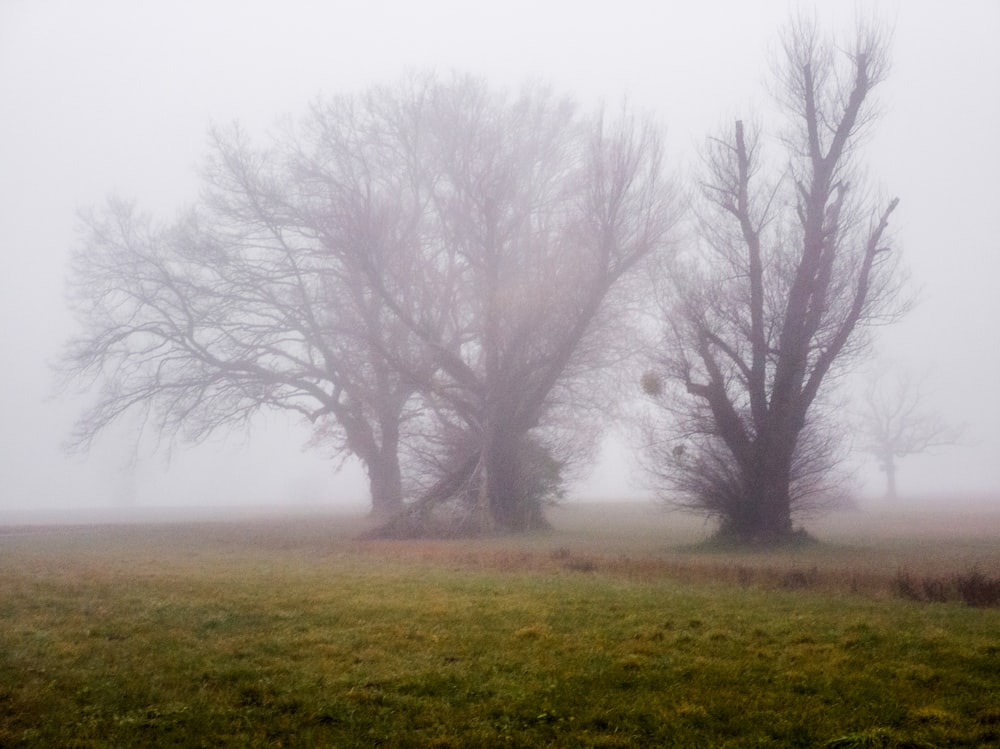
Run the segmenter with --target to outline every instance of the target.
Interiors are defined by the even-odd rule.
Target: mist
[[[252,135],[265,135],[284,116],[298,117],[317,96],[358,91],[415,70],[467,71],[503,88],[537,78],[588,106],[623,101],[655,115],[667,129],[668,168],[683,173],[696,162],[696,148],[713,129],[737,115],[768,117],[767,59],[789,11],[787,2],[719,2],[681,10],[638,3],[617,4],[611,17],[606,4],[509,3],[487,9],[457,2],[375,3],[354,7],[316,3],[225,3],[155,8],[126,2],[14,2],[0,6],[0,94],[8,104],[0,128],[0,225],[6,229],[0,296],[0,341],[4,350],[0,474],[0,512],[50,508],[195,506],[223,508],[265,506],[365,508],[368,489],[358,463],[338,464],[304,447],[310,432],[288,416],[268,414],[244,433],[218,434],[199,446],[159,444],[147,434],[136,446],[137,424],[127,422],[105,435],[85,457],[61,450],[87,395],[55,392],[50,366],[74,327],[65,302],[69,252],[77,244],[76,212],[116,192],[167,222],[196,197],[209,126],[239,121]],[[892,229],[918,302],[902,322],[878,331],[873,356],[926,375],[928,407],[965,428],[960,444],[904,458],[899,465],[899,503],[991,497],[999,490],[1000,404],[994,385],[1000,352],[992,325],[1000,316],[995,208],[1000,155],[994,132],[1000,117],[1000,51],[992,41],[1000,27],[1000,5],[986,0],[943,7],[931,2],[877,2],[864,7],[894,27],[891,74],[879,93],[881,117],[865,148],[864,162],[880,189],[902,198]],[[649,495],[627,447],[613,434],[590,472],[574,483],[569,499],[617,499]],[[857,456],[859,493],[876,498],[884,482],[873,461]],[[849,11],[822,10],[821,22],[835,27],[851,21]]]

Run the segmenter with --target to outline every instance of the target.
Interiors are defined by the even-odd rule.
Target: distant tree
[[[697,241],[677,261],[662,297],[664,345],[642,386],[669,418],[654,431],[650,462],[668,499],[721,521],[720,533],[743,543],[776,543],[793,536],[793,516],[821,496],[838,452],[838,433],[824,417],[824,385],[838,372],[857,362],[872,325],[893,319],[900,312],[894,259],[886,231],[897,199],[878,204],[863,191],[856,163],[858,138],[874,120],[871,95],[889,68],[883,34],[877,30],[860,28],[850,44],[841,47],[820,35],[814,23],[799,19],[785,32],[774,82],[778,101],[789,118],[780,153],[768,160],[757,128],[737,121],[731,131],[709,141],[697,210]]]
[[[894,371],[884,370],[870,377],[863,398],[863,405],[858,417],[864,439],[863,448],[877,458],[880,468],[885,474],[887,483],[886,496],[894,499],[897,495],[896,475],[898,459],[944,446],[956,444],[962,433],[961,427],[951,425],[938,413],[927,407],[922,379],[913,377],[904,371],[898,369]]]

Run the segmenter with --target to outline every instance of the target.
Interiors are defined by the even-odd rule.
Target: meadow
[[[552,512],[553,531],[525,537],[466,540],[360,542],[366,520],[315,511],[215,520],[0,527],[0,747],[962,747],[1000,746],[1000,608],[969,606],[949,581],[976,569],[988,579],[1000,577],[1000,509],[938,511],[925,508],[845,513],[811,524],[820,544],[776,552],[732,552],[698,545],[709,530],[699,522],[639,504],[565,506]]]

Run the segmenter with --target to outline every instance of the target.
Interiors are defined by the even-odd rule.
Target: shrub
[[[949,577],[931,576],[916,577],[905,570],[899,570],[893,581],[893,589],[897,596],[911,600],[923,602],[946,602],[960,599],[969,606],[979,607],[1000,606],[1000,578],[990,578],[979,570],[974,568],[968,572],[956,574]]]
[[[977,607],[1000,606],[1000,578],[990,578],[977,569],[973,569],[965,574],[954,575],[954,584],[963,601],[968,605]]]

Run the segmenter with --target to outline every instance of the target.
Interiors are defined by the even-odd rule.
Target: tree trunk
[[[772,476],[760,499],[760,509],[757,526],[751,542],[767,544],[778,543],[791,537],[793,531],[790,509],[790,484],[787,472],[782,475]]]
[[[742,544],[751,545],[766,545],[778,543],[791,537],[793,532],[790,510],[790,494],[788,481],[775,476],[768,476],[759,486],[752,489],[745,494],[743,513],[724,522],[722,534]]]
[[[895,499],[897,497],[896,474],[896,469],[894,457],[890,454],[883,463],[883,467],[886,475],[887,485],[887,489],[886,496],[891,499]]]
[[[399,461],[399,414],[401,406],[397,407],[393,404],[387,404],[379,420],[381,442],[376,450],[366,460],[372,506],[371,513],[374,517],[387,518],[397,515],[403,508],[401,469]]]
[[[371,497],[371,513],[374,517],[383,518],[389,518],[400,512],[403,508],[401,471],[399,465],[398,454],[395,448],[388,450],[383,448],[376,460],[369,461],[366,466]]]
[[[522,434],[513,437],[499,429],[489,442],[490,448],[487,452],[485,484],[489,499],[489,510],[494,527],[507,532],[521,532],[541,529],[549,527],[543,512],[537,473],[538,467],[531,464],[530,455],[526,446],[526,436]]]
[[[721,535],[740,544],[753,545],[766,545],[780,543],[793,535],[791,515],[791,480],[794,449],[788,445],[777,446],[763,434],[754,447],[752,463],[743,467],[744,481],[744,491],[738,511],[725,518],[721,530]]]

